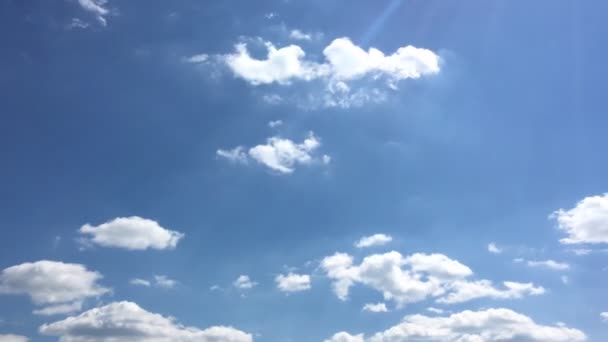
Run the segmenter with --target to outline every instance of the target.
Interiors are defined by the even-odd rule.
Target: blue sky
[[[608,143],[604,82],[608,71],[604,1],[402,0],[135,1],[93,0],[9,1],[0,3],[0,116],[0,208],[0,341],[219,341],[223,342],[326,341],[331,342],[404,341],[471,342],[604,341],[608,339],[608,160],[603,152]]]

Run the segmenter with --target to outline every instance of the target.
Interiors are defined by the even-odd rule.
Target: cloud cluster
[[[534,342],[581,342],[586,341],[587,337],[582,331],[561,325],[555,326],[547,326],[538,324],[528,317],[508,309],[500,308],[478,311],[464,311],[445,317],[432,317],[421,315],[407,315],[400,324],[366,338],[362,335],[351,335],[345,332],[338,333],[325,342],[404,342],[408,341],[431,342],[515,342],[519,341]]]
[[[80,228],[79,232],[86,236],[82,241],[86,244],[93,244],[105,247],[123,248],[129,250],[138,250],[155,249],[159,250],[174,249],[178,243],[184,236],[184,234],[161,227],[156,221],[136,216],[130,217],[119,217],[98,226],[93,226],[89,224],[85,224]]]
[[[568,236],[559,241],[563,244],[581,244],[585,243],[590,244],[608,243],[608,194],[593,196],[587,197],[578,202],[575,207],[568,210],[560,209],[554,212],[550,217],[556,219],[559,229],[565,232]]]
[[[155,275],[152,281],[145,279],[138,278],[134,278],[129,281],[130,284],[136,286],[150,287],[154,285],[154,286],[162,288],[169,289],[175,287],[178,283],[178,281],[171,279],[164,275]]]
[[[297,165],[310,165],[314,163],[326,164],[330,162],[330,157],[326,155],[320,156],[316,156],[316,151],[321,145],[320,139],[311,131],[302,143],[295,143],[294,141],[276,136],[267,139],[266,144],[262,144],[252,147],[247,150],[241,146],[229,150],[219,149],[216,152],[217,156],[235,163],[246,164],[250,158],[274,171],[283,174],[289,174],[294,172]]]
[[[545,268],[553,270],[568,270],[570,267],[570,265],[566,263],[557,262],[553,260],[536,261],[532,260],[527,262],[527,265],[531,267],[536,267]]]
[[[24,263],[6,268],[0,274],[0,294],[28,295],[34,304],[42,308],[34,310],[34,314],[47,315],[65,314],[81,310],[83,300],[90,297],[98,297],[111,291],[97,283],[103,277],[100,273],[88,270],[84,265],[43,260],[32,263]]]
[[[236,288],[241,289],[250,289],[256,286],[257,282],[252,281],[248,275],[240,275],[234,282],[233,284]]]
[[[367,286],[381,292],[385,300],[392,300],[399,306],[424,300],[428,298],[435,298],[437,303],[450,304],[459,303],[478,298],[510,299],[519,298],[528,295],[541,295],[545,290],[530,283],[507,282],[503,283],[504,288],[497,288],[488,280],[479,280],[475,281],[467,279],[473,274],[471,269],[465,265],[442,254],[426,254],[418,253],[405,257],[395,251],[382,254],[373,254],[365,257],[359,265],[355,265],[352,256],[344,253],[338,253],[324,258],[321,262],[320,267],[325,273],[327,277],[333,280],[332,286],[334,292],[339,299],[346,300],[352,285],[359,284]]]
[[[374,234],[374,235],[362,237],[360,240],[355,243],[355,247],[358,248],[363,248],[384,245],[392,241],[392,237],[388,235],[384,234]]]
[[[299,292],[311,289],[311,282],[310,275],[302,274],[296,274],[291,272],[286,275],[280,274],[275,279],[276,285],[279,290],[283,292]]]
[[[98,20],[102,26],[107,26],[107,21],[105,17],[111,12],[107,7],[103,7],[109,2],[106,0],[78,0],[78,2],[83,9],[88,12],[94,15],[97,20]]]
[[[57,336],[61,342],[113,342],[117,341],[150,342],[178,341],[187,342],[249,342],[253,340],[251,335],[231,327],[218,326],[202,329],[180,325],[174,319],[146,311],[134,303],[123,301],[110,304],[89,310],[77,316],[67,318],[63,320],[41,326],[38,331],[45,336]]]

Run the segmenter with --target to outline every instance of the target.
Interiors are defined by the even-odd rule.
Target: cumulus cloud
[[[311,89],[323,89],[321,95],[312,93],[300,96],[329,107],[344,107],[360,106],[366,103],[383,101],[386,97],[382,88],[396,89],[399,81],[407,79],[415,79],[436,74],[440,71],[440,57],[431,50],[409,46],[400,47],[393,53],[388,55],[375,48],[364,49],[356,45],[348,38],[336,38],[322,50],[324,61],[319,61],[308,57],[303,48],[298,45],[293,44],[277,48],[272,42],[263,42],[267,52],[265,58],[260,59],[252,57],[246,43],[236,43],[234,53],[216,56],[216,60],[228,67],[236,77],[241,78],[253,86],[276,84],[285,86],[298,82],[317,82]],[[312,35],[296,30],[289,32],[292,39],[308,40],[313,39]],[[365,79],[368,85],[353,84]],[[297,91],[302,95],[302,88]]]
[[[123,301],[110,304],[89,310],[77,316],[69,317],[67,319],[43,325],[39,328],[39,332],[44,335],[59,337],[59,342],[109,342],[122,341],[145,342],[176,341],[191,342],[249,342],[253,340],[251,335],[231,327],[216,326],[205,329],[184,326],[176,322],[175,319],[146,311],[134,303]]]
[[[351,335],[345,332],[339,332],[334,335],[329,339],[327,339],[323,342],[364,342],[364,339],[363,334],[353,335]]]
[[[374,235],[362,237],[360,240],[355,243],[355,247],[359,248],[363,248],[375,246],[379,246],[384,245],[392,241],[392,237],[388,235],[382,234],[374,234]]]
[[[105,17],[111,12],[107,7],[103,7],[109,2],[106,0],[78,0],[78,2],[83,9],[88,12],[94,15],[97,20],[98,20],[102,26],[107,26],[107,21]]]
[[[545,268],[553,270],[567,270],[571,267],[568,265],[570,264],[557,262],[553,260],[546,260],[542,261],[529,261],[528,260],[527,265],[531,267],[536,267]]]
[[[318,157],[314,154],[321,145],[321,140],[311,131],[302,143],[295,143],[294,141],[276,136],[267,139],[266,144],[257,145],[249,149],[246,155],[244,147],[240,147],[230,150],[226,150],[220,149],[216,151],[217,156],[233,162],[247,163],[249,158],[281,174],[289,174],[294,172],[297,165],[310,165],[316,162],[326,164],[330,161],[329,156]]]
[[[587,197],[578,202],[575,207],[567,210],[561,209],[554,212],[550,217],[557,221],[558,228],[567,234],[567,237],[560,240],[561,244],[593,244],[608,243],[608,194]]]
[[[0,342],[27,342],[29,339],[27,337],[18,335],[10,334],[0,334]]]
[[[388,312],[388,310],[385,303],[368,303],[363,306],[362,311],[365,311],[377,313],[384,312]]]
[[[276,285],[279,290],[283,292],[298,292],[308,290],[311,288],[311,282],[310,275],[302,274],[296,274],[291,272],[286,275],[280,274],[275,279]]]
[[[278,127],[282,125],[283,124],[282,120],[276,120],[274,121],[269,121],[268,124],[269,127],[272,128]]]
[[[334,341],[404,342],[409,341],[432,342],[515,342],[519,341],[534,342],[581,342],[586,341],[587,337],[582,331],[562,325],[550,326],[537,324],[529,317],[511,310],[502,308],[493,309],[478,311],[464,311],[445,317],[431,317],[418,314],[406,316],[401,323],[386,330],[375,334],[367,338],[357,334],[359,340],[351,340],[347,339],[356,337],[344,332],[339,333],[345,339],[328,341]]]
[[[492,243],[488,244],[488,246],[487,248],[489,252],[494,254],[498,254],[502,253],[502,249],[497,246],[493,241]]]
[[[98,297],[110,291],[110,289],[103,287],[97,283],[102,277],[100,273],[88,270],[84,265],[44,260],[31,263],[25,263],[5,268],[0,275],[0,294],[28,295],[34,304],[43,308],[37,309],[34,313],[42,315],[63,314],[79,310],[83,300],[90,297]]]
[[[79,233],[88,236],[84,238],[85,243],[98,245],[104,247],[109,247],[120,248],[130,250],[141,250],[152,249],[161,250],[174,249],[185,234],[179,232],[170,230],[162,227],[155,221],[135,216],[130,217],[119,217],[98,226],[93,226],[89,224],[85,224],[80,228]]]
[[[234,282],[233,284],[236,288],[241,289],[250,289],[256,286],[257,282],[252,281],[248,275],[240,275]]]
[[[137,278],[133,278],[135,279],[131,279],[129,283],[132,285],[137,286],[151,287],[151,282],[148,280]]]
[[[442,254],[426,254],[418,253],[405,257],[395,251],[382,254],[375,254],[365,257],[359,265],[355,265],[352,256],[344,253],[338,253],[324,258],[319,266],[332,281],[332,288],[337,297],[342,300],[346,300],[351,286],[358,284],[364,285],[381,292],[385,300],[392,300],[399,306],[431,298],[435,298],[437,302],[447,304],[459,303],[479,298],[512,299],[520,298],[526,295],[538,295],[544,293],[544,289],[529,283],[507,282],[503,283],[504,288],[497,288],[488,280],[468,280],[473,273],[471,269],[465,265]]]
[[[603,321],[608,322],[608,312],[604,312],[600,313],[600,316]]]

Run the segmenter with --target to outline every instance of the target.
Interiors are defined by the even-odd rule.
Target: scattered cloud
[[[308,290],[311,288],[311,282],[310,275],[302,274],[296,274],[291,272],[286,275],[280,274],[275,279],[276,285],[279,290],[283,292],[298,292]]]
[[[130,217],[119,217],[98,226],[93,226],[89,224],[84,224],[79,231],[83,235],[92,236],[84,238],[84,243],[98,245],[104,247],[109,247],[120,248],[130,250],[141,250],[152,249],[161,250],[174,249],[185,234],[179,232],[170,230],[162,227],[155,221],[135,216]]]
[[[560,279],[562,282],[562,283],[566,285],[569,284],[569,277],[565,275],[562,275],[560,278]]]
[[[362,311],[366,311],[375,313],[388,312],[389,310],[387,308],[385,303],[378,303],[374,304],[372,303],[368,303],[363,306]]]
[[[135,279],[131,279],[129,283],[132,285],[137,286],[151,287],[151,282],[147,280],[138,278],[133,278]]]
[[[194,55],[188,58],[186,58],[186,62],[193,63],[204,63],[208,61],[209,61],[209,55],[207,54],[196,54],[198,55]]]
[[[289,38],[296,40],[304,40],[309,41],[313,39],[313,35],[309,33],[305,33],[297,29],[292,29],[289,34]]]
[[[530,318],[509,309],[499,308],[479,311],[464,311],[445,317],[431,317],[419,314],[406,316],[401,323],[386,330],[375,334],[369,338],[365,338],[361,335],[354,336],[344,332],[334,335],[341,338],[326,340],[335,342],[342,341],[399,342],[413,341],[428,342],[498,342],[515,341],[538,342],[581,342],[586,341],[587,337],[582,331],[561,325],[553,326],[539,325]]]
[[[563,244],[593,244],[608,243],[608,194],[593,196],[587,197],[578,202],[575,207],[567,210],[559,209],[549,216],[556,220],[559,229],[565,232],[568,236],[559,240]]]
[[[97,283],[102,277],[100,273],[88,270],[84,265],[43,260],[32,263],[24,263],[6,268],[0,274],[0,294],[28,295],[34,304],[41,308],[34,311],[35,314],[44,315],[67,313],[80,309],[83,300],[90,297],[98,297],[111,291]]]
[[[240,275],[234,282],[233,284],[236,288],[241,289],[250,289],[256,286],[257,282],[252,281],[249,277],[248,275]]]
[[[570,268],[570,264],[557,262],[553,260],[545,260],[543,261],[529,261],[528,260],[527,265],[531,267],[536,267],[545,268],[553,270],[567,270]]]
[[[468,280],[473,273],[471,269],[465,265],[442,254],[426,254],[418,253],[405,257],[395,251],[383,254],[375,254],[365,257],[359,265],[355,265],[352,256],[344,253],[338,253],[324,258],[320,263],[320,267],[325,273],[327,277],[333,280],[332,286],[334,292],[339,299],[346,300],[352,285],[361,284],[372,288],[382,293],[385,300],[392,300],[400,307],[406,304],[421,301],[433,297],[438,303],[449,304],[459,303],[479,298],[510,299],[520,298],[527,295],[539,295],[546,291],[541,287],[537,287],[530,283],[522,283],[507,281],[503,282],[504,288],[497,288],[488,280]]]
[[[428,307],[426,310],[432,313],[439,314],[444,314],[445,312],[445,310],[437,308],[432,307]]]
[[[590,249],[580,248],[582,249],[575,249],[574,248],[573,253],[578,256],[582,256],[590,254],[593,251]]]
[[[264,15],[266,19],[272,19],[278,16],[278,14],[274,12],[269,12]]]
[[[177,323],[174,319],[146,311],[133,302],[116,302],[100,307],[89,310],[77,316],[69,317],[64,320],[42,325],[39,329],[40,334],[51,336],[57,336],[62,342],[106,342],[123,341],[146,342],[171,341],[195,342],[249,342],[253,340],[251,335],[231,327],[216,326],[205,329],[201,329],[194,327],[186,327]]]
[[[392,237],[388,235],[382,234],[374,234],[374,235],[362,237],[360,240],[355,243],[355,247],[358,248],[364,248],[376,246],[381,246],[386,244],[392,241]]]
[[[18,335],[8,334],[0,334],[0,342],[28,342],[29,340],[27,337]]]
[[[327,339],[323,342],[364,342],[364,335],[362,334],[355,335],[351,335],[345,332],[339,332],[334,335],[329,339]]]
[[[280,126],[284,123],[283,122],[282,120],[277,120],[273,121],[269,121],[268,123],[268,126],[271,128],[275,128]]]
[[[165,275],[155,275],[154,278],[155,285],[158,287],[164,288],[168,289],[173,288],[179,283],[177,281],[169,278]]]
[[[488,246],[487,248],[490,253],[496,254],[500,254],[502,253],[502,249],[497,246],[494,242],[491,242]]]
[[[608,312],[604,312],[600,313],[600,315],[601,319],[605,322],[608,322]]]
[[[251,148],[245,154],[245,148],[241,146],[235,148],[231,150],[218,149],[216,152],[217,156],[228,160],[232,162],[237,162],[245,164],[250,158],[274,171],[283,174],[289,174],[294,172],[296,165],[310,165],[316,162],[326,164],[330,161],[329,156],[315,157],[315,152],[321,145],[320,139],[311,131],[302,143],[295,143],[294,141],[276,136],[267,139],[266,144],[257,145]]]
[[[284,102],[284,100],[280,95],[276,94],[266,94],[262,96],[262,100],[266,103],[273,105],[276,105]]]
[[[78,0],[78,2],[83,9],[88,12],[94,15],[97,20],[99,21],[102,26],[106,26],[107,24],[106,16],[111,12],[107,7],[105,7],[108,1],[106,0]]]
[[[89,27],[90,25],[90,24],[85,22],[82,20],[78,18],[72,18],[71,22],[67,26],[68,29],[85,29]]]

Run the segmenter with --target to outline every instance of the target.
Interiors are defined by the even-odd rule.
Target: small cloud
[[[517,263],[521,263],[525,261],[523,258],[516,258],[512,260],[514,261],[512,262]]]
[[[565,275],[562,275],[560,278],[563,284],[568,285],[569,283],[569,277]]]
[[[608,322],[608,312],[602,312],[601,314],[600,312],[600,316],[602,320],[602,321],[607,322]]]
[[[265,18],[270,20],[271,19],[275,18],[279,15],[277,13],[273,12],[269,12],[264,15]]]
[[[217,156],[225,159],[231,162],[236,163],[241,163],[246,164],[248,159],[247,154],[246,154],[243,146],[238,146],[234,148],[227,150],[222,149],[218,149],[216,152]]]
[[[222,289],[219,285],[215,284],[216,285],[212,285],[209,289],[211,291],[221,291]]]
[[[538,267],[545,268],[553,270],[566,270],[570,268],[569,264],[557,262],[553,260],[546,260],[544,261],[529,261],[528,260],[527,265],[531,267]]]
[[[233,284],[236,288],[241,289],[250,289],[256,286],[257,282],[252,281],[249,277],[248,275],[240,275],[234,282]]]
[[[276,121],[272,121],[268,122],[268,126],[271,128],[275,128],[281,126],[283,124],[282,120],[274,120]]]
[[[186,62],[193,63],[204,63],[208,61],[209,59],[209,55],[207,54],[197,54],[199,55],[194,55],[185,59]]]
[[[276,277],[275,280],[277,288],[281,291],[290,293],[293,292],[299,292],[311,289],[311,282],[310,275],[304,274],[296,274],[291,272],[286,275],[281,274]]]
[[[308,41],[312,40],[312,35],[307,33],[305,33],[297,29],[295,29],[290,32],[289,36],[291,39],[300,40],[308,40]]]
[[[130,284],[135,286],[139,286],[150,287],[151,285],[150,281],[143,279],[138,278],[134,278],[129,281]]]
[[[355,243],[355,247],[360,248],[364,248],[376,246],[381,246],[386,244],[392,241],[392,237],[388,235],[382,234],[373,234],[375,235],[362,237],[360,240]]]
[[[595,244],[608,243],[608,220],[605,218],[608,217],[608,193],[602,195],[586,197],[577,203],[575,207],[567,210],[560,209],[551,214],[549,218],[557,220],[558,229],[567,234],[567,237],[561,239],[559,243],[566,244]]]
[[[262,100],[267,103],[272,105],[276,105],[281,103],[284,101],[282,97],[280,95],[276,94],[269,94],[267,95],[263,95]]]
[[[154,276],[155,286],[168,289],[173,288],[179,283],[176,281],[171,279],[164,275],[156,275]]]
[[[106,26],[107,24],[106,16],[110,14],[110,10],[106,7],[104,7],[108,1],[106,0],[78,0],[78,4],[79,3],[82,9],[94,15],[99,22],[102,26]]]
[[[490,253],[497,254],[501,254],[503,250],[497,246],[494,242],[491,242],[488,246],[487,248]]]
[[[67,26],[68,29],[85,29],[89,27],[90,25],[82,20],[78,18],[72,18],[72,21]]]
[[[386,306],[385,303],[378,303],[374,304],[372,303],[368,303],[363,306],[362,311],[372,312],[374,313],[387,312],[389,311]]]
[[[445,310],[437,308],[432,307],[428,307],[426,310],[433,313],[438,314],[444,314],[445,312]]]
[[[575,255],[580,256],[584,256],[589,254],[593,251],[590,249],[581,248],[579,249],[574,249],[573,252]]]

